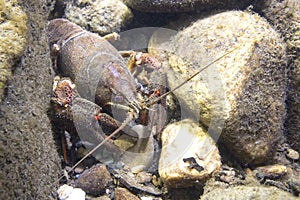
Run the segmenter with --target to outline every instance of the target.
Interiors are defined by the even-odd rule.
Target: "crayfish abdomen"
[[[49,22],[48,28],[49,40],[51,46],[55,44],[58,46],[57,62],[59,69],[63,76],[69,77],[74,81],[77,86],[77,89],[81,97],[92,101],[96,100],[102,104],[109,102],[114,96],[118,95],[123,96],[126,102],[137,104],[136,95],[136,83],[133,77],[128,70],[123,59],[116,49],[107,41],[103,38],[90,32],[84,30],[77,25],[65,19],[56,19]],[[100,87],[104,90],[103,94],[98,92],[96,96],[96,89]]]

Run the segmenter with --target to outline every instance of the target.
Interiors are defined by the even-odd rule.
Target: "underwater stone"
[[[12,71],[12,68],[16,59],[20,57],[25,47],[26,41],[26,34],[27,28],[26,24],[27,22],[27,18],[26,14],[18,4],[17,0],[7,1],[0,1],[0,28],[1,32],[0,37],[0,102],[2,101],[2,97],[6,83],[6,81],[10,79]]]
[[[217,148],[213,140],[204,130],[191,120],[184,120],[168,125],[164,130],[161,137],[162,143],[162,149],[159,164],[159,174],[162,180],[167,187],[172,188],[189,187],[198,182],[205,182],[211,175],[213,173],[220,169],[221,165],[221,159]]]
[[[188,117],[200,122],[209,128],[209,132],[215,140],[224,144],[243,164],[260,164],[266,162],[271,162],[276,149],[276,144],[283,136],[283,122],[285,114],[286,68],[285,44],[280,37],[264,19],[255,14],[239,11],[228,11],[194,21],[190,25],[164,41],[160,37],[169,34],[163,29],[155,33],[149,43],[150,52],[163,62],[163,66],[168,76],[168,83],[172,89],[206,65],[233,49],[238,48],[206,69],[182,87],[174,92],[182,108],[182,117]]]
[[[104,193],[105,189],[112,181],[112,179],[109,172],[104,164],[97,164],[89,169],[85,170],[76,181],[75,184],[76,187],[83,189],[86,193],[91,194],[96,196],[102,194],[100,193]]]
[[[0,176],[1,177],[0,184],[1,186],[0,199],[56,199],[56,190],[58,186],[58,178],[61,172],[60,166],[61,161],[58,155],[56,146],[52,134],[50,121],[47,115],[51,95],[53,75],[51,72],[52,67],[47,39],[45,31],[47,18],[54,2],[41,0],[33,1],[24,0],[20,1],[4,1],[16,6],[20,4],[18,11],[18,15],[13,17],[18,19],[23,16],[22,12],[26,12],[27,18],[26,46],[23,52],[22,57],[15,66],[12,77],[7,83],[6,93],[0,106],[0,150],[0,161],[1,165]],[[15,22],[18,27],[25,24]],[[11,41],[18,43],[19,41]]]
[[[288,74],[289,81],[288,81],[287,104],[287,116],[285,124],[285,134],[287,138],[289,144],[298,151],[300,151],[300,103],[299,99],[300,95],[300,32],[300,0],[287,0],[279,1],[273,0],[271,1],[264,1],[264,3],[261,9],[262,14],[271,22],[275,29],[279,31],[286,41],[288,50],[287,54],[289,59]]]
[[[88,30],[94,32],[98,33],[101,35],[105,35],[109,33],[116,32],[120,32],[121,28],[128,24],[132,18],[132,14],[129,8],[119,0],[78,0],[80,1],[71,2],[67,5],[66,10],[66,15],[67,19]]]
[[[207,1],[201,0],[155,0],[157,1],[149,0],[123,0],[124,3],[130,7],[134,9],[139,10],[143,12],[155,12],[170,13],[177,12],[198,11],[202,11],[208,9],[216,9],[220,8],[223,9],[228,8],[226,9],[233,8],[239,8],[243,9],[249,5],[251,1],[247,0],[245,1],[227,0],[223,1],[217,0],[211,0]]]
[[[237,186],[233,187],[230,187],[225,189],[219,188],[213,190],[206,193],[200,197],[200,200],[209,200],[220,199],[224,200],[241,199],[253,199],[257,200],[274,199],[279,199],[294,200],[298,199],[298,198],[287,192],[281,190],[275,187],[271,187],[255,186],[252,187],[248,186]]]

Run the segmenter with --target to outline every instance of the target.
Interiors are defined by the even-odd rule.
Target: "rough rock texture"
[[[129,8],[120,1],[118,0],[81,0],[69,2],[66,8],[66,17],[71,21],[90,31],[98,33],[101,35],[103,35],[114,32],[120,32],[121,28],[128,24],[132,18],[132,14]]]
[[[155,0],[157,1],[149,0],[123,0],[124,3],[133,8],[144,12],[166,12],[164,13],[173,12],[177,12],[198,11],[202,11],[207,9],[228,8],[226,9],[235,8],[244,8],[250,5],[251,0],[242,1],[228,0],[224,1],[216,0],[211,0],[207,1],[201,0]]]
[[[130,192],[126,189],[125,188],[117,187],[115,190],[115,195],[114,199],[117,200],[139,200],[139,198]]]
[[[209,128],[209,132],[217,140],[221,134],[221,140],[241,162],[252,164],[258,164],[271,161],[275,150],[275,145],[283,136],[283,122],[285,115],[286,65],[285,44],[280,37],[264,19],[255,14],[238,11],[229,11],[210,16],[196,21],[191,25],[179,32],[168,40],[162,41],[161,36],[169,33],[159,32],[153,36],[149,46],[152,53],[160,59],[168,74],[169,84],[172,89],[203,67],[231,50],[238,47],[237,49],[203,71],[187,84],[174,92],[183,108],[182,117],[193,117]],[[170,66],[171,70],[165,66]]]
[[[26,27],[27,18],[26,14],[17,3],[17,0],[14,0],[6,2],[2,0],[0,3],[0,33],[1,31],[0,40],[0,103],[1,103],[6,81],[10,79],[12,71],[12,67],[14,63],[15,59],[19,58],[23,52],[25,45],[26,41],[25,36],[26,38],[27,25]]]
[[[107,167],[103,164],[98,164],[87,170],[82,174],[80,176],[76,181],[75,186],[82,189],[87,193],[90,194],[97,196],[104,192],[106,187],[112,180],[110,174],[106,168]]]
[[[163,132],[161,137],[162,143],[162,149],[159,164],[159,174],[165,185],[170,188],[183,187],[189,187],[199,181],[203,182],[221,167],[221,159],[217,148],[212,138],[201,128],[191,120],[185,120],[168,125]]]
[[[235,199],[233,200],[242,200],[249,199],[254,200],[275,199],[282,199],[289,200],[298,199],[298,198],[287,192],[286,192],[274,187],[265,187],[259,186],[255,187],[243,186],[235,186],[237,187],[232,187],[225,189],[216,189],[204,194],[200,198],[200,200],[212,200],[216,199],[229,200]]]
[[[59,175],[60,169],[60,162],[53,139],[50,122],[47,116],[47,111],[49,104],[52,81],[50,57],[47,42],[45,31],[46,22],[52,3],[51,1],[31,1],[23,0],[18,3],[26,13],[28,18],[27,29],[27,45],[20,63],[15,65],[15,69],[12,77],[8,85],[6,97],[2,101],[0,113],[0,150],[1,169],[0,174],[1,186],[0,199],[54,199],[56,188],[56,181]]]
[[[296,0],[286,0],[282,1],[276,0],[266,0],[264,5],[262,6],[261,11],[262,13],[282,35],[287,43],[289,63],[288,78],[289,76],[287,99],[287,117],[285,125],[287,138],[290,145],[298,151],[300,151],[300,86],[300,19],[300,1]]]

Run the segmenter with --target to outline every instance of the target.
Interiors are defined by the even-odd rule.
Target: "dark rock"
[[[109,172],[104,164],[97,164],[91,168],[84,171],[82,175],[76,180],[75,185],[77,187],[83,189],[86,193],[91,194],[96,196],[101,194],[101,193],[105,192],[106,187],[112,182],[112,179]]]
[[[289,83],[288,81],[287,104],[287,116],[285,124],[285,134],[288,140],[288,142],[293,148],[299,152],[300,150],[300,100],[299,102],[300,91],[300,30],[299,32],[300,26],[299,20],[300,12],[300,1],[296,0],[285,0],[281,1],[277,0],[267,0],[260,3],[256,6],[260,6],[260,12],[271,22],[275,29],[279,31],[284,38],[287,44],[288,51],[287,52],[289,60],[288,73]]]
[[[197,11],[201,11],[209,9],[216,9],[220,8],[224,9],[237,8],[243,8],[247,7],[250,3],[251,2],[250,0],[242,1],[228,0],[224,1],[216,0],[205,1],[201,0],[155,0],[157,1],[149,0],[123,0],[129,7],[145,12],[158,12],[167,13],[178,12]]]
[[[0,199],[56,199],[55,191],[58,186],[56,182],[60,172],[60,162],[51,130],[51,125],[47,113],[49,106],[53,75],[50,70],[52,66],[45,32],[46,22],[54,1],[46,0],[33,1],[23,0],[18,3],[22,10],[26,12],[27,16],[27,45],[24,50],[22,58],[14,65],[14,70],[13,75],[6,88],[7,93],[2,102],[0,108],[0,147],[1,151],[0,156],[1,169],[0,174],[1,179],[0,182],[1,188]],[[18,1],[11,1],[16,5]]]

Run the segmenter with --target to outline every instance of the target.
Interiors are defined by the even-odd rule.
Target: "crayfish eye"
[[[117,95],[114,97],[114,101],[118,103],[122,103],[124,100],[123,96],[119,95]]]

